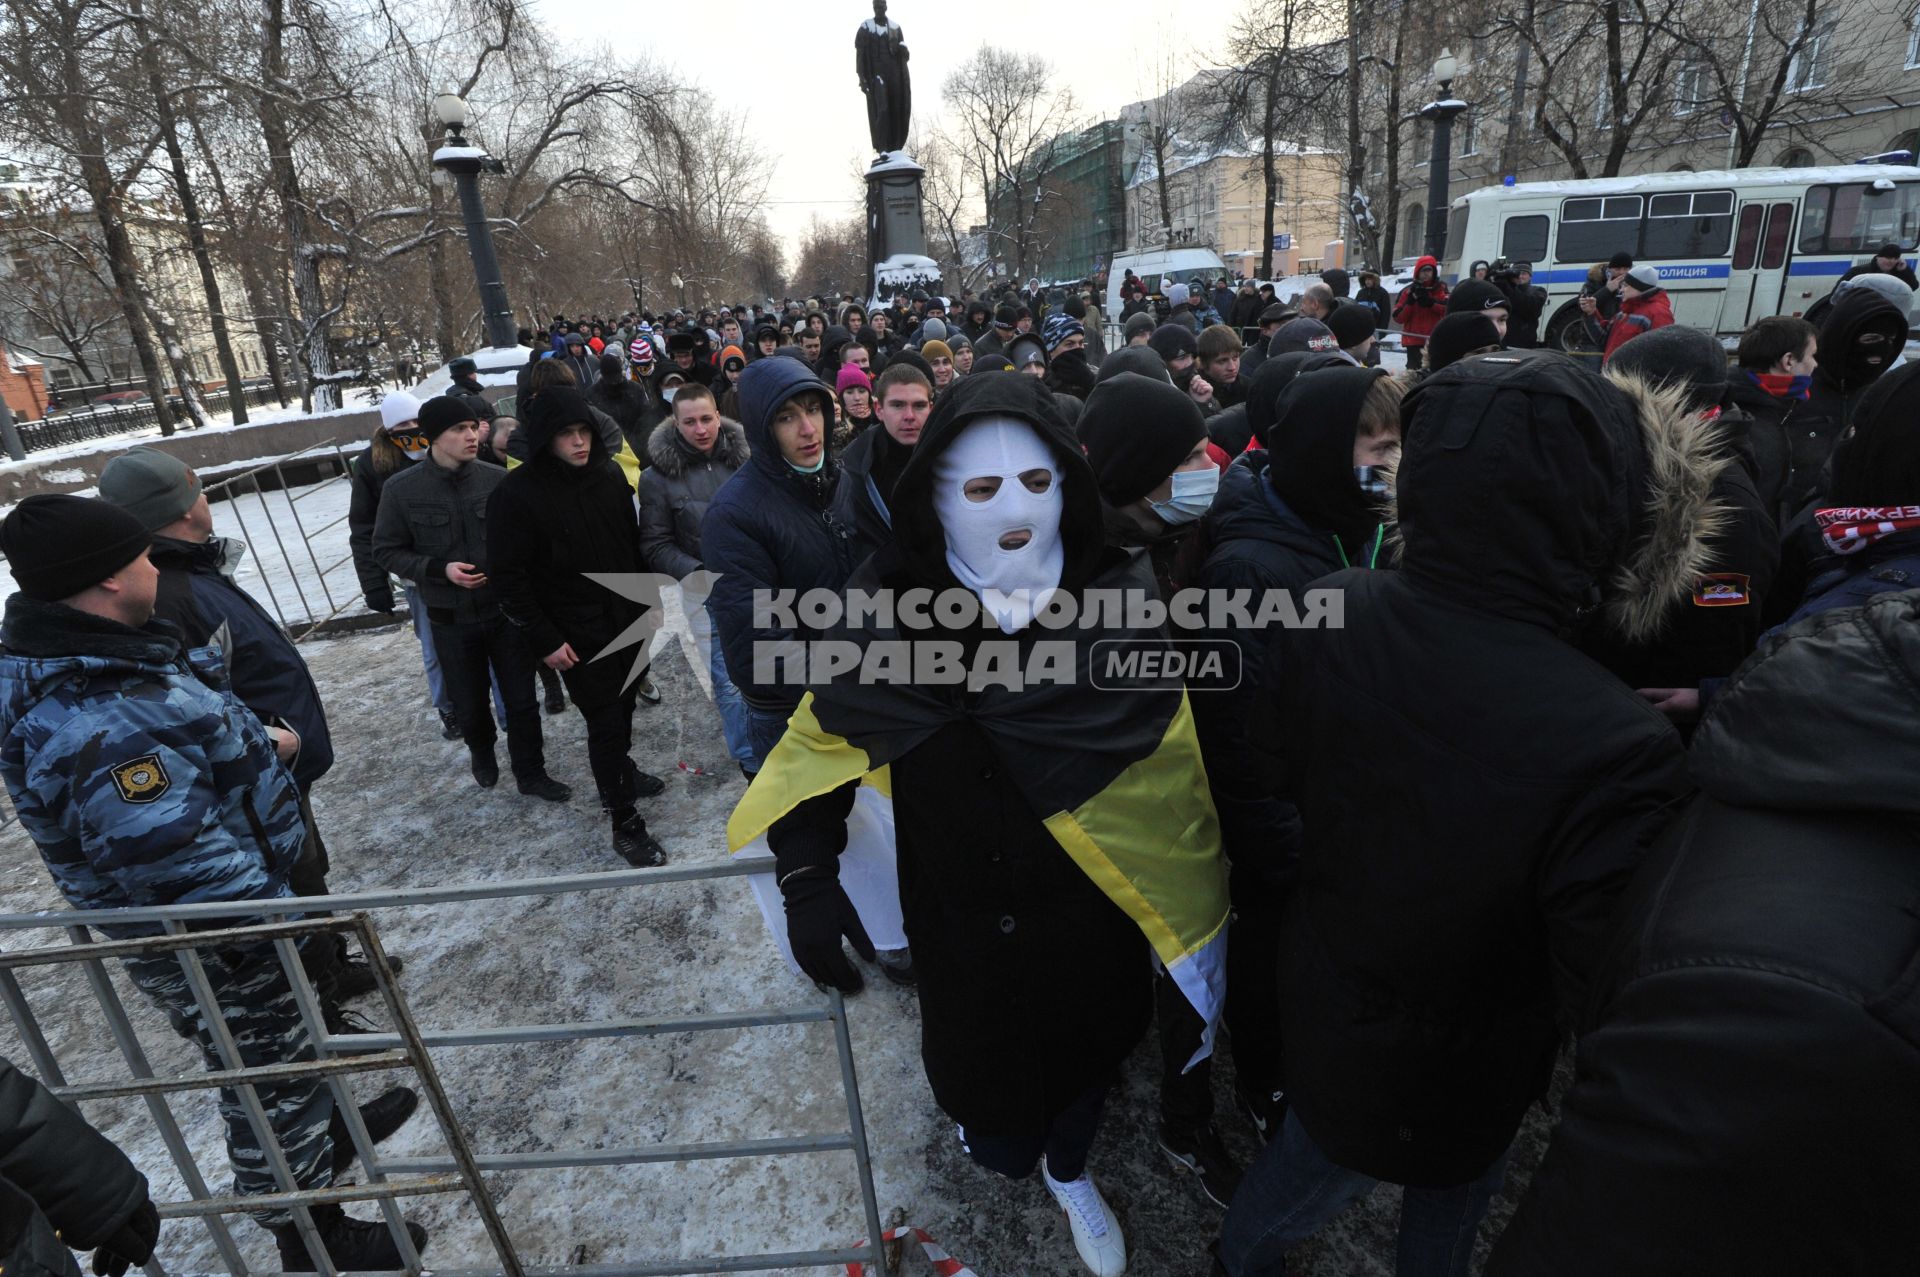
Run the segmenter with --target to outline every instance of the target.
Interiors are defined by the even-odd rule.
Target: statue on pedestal
[[[908,63],[909,54],[900,26],[887,19],[887,0],[873,0],[874,17],[857,28],[855,45],[860,88],[866,96],[871,140],[876,151],[886,153],[905,149],[911,108],[911,90]]]

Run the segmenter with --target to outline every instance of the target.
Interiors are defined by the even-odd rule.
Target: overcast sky
[[[724,0],[717,5],[684,4],[654,9],[641,37],[651,54],[731,104],[745,104],[749,122],[776,165],[767,194],[767,218],[792,249],[810,215],[848,216],[861,210],[848,173],[871,157],[863,96],[858,89],[853,46],[855,29],[871,14],[870,0],[809,0],[805,4],[762,0]],[[926,131],[940,108],[940,87],[946,76],[984,43],[1045,56],[1091,120],[1105,118],[1151,91],[1155,59],[1170,59],[1181,80],[1202,65],[1217,61],[1230,19],[1217,21],[1214,42],[1203,47],[1204,7],[1189,10],[1180,26],[1167,25],[1165,0],[1108,0],[1095,6],[1030,4],[999,6],[928,0],[889,0],[889,18],[901,26],[910,52],[914,128]],[[621,9],[575,1],[534,0],[544,27],[563,41],[593,46],[632,29]]]

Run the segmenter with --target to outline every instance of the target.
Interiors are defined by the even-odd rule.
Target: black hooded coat
[[[1051,1118],[1090,1089],[1107,1085],[1147,1028],[1152,1014],[1152,975],[1148,949],[1138,928],[1062,850],[974,714],[1017,722],[1004,728],[1057,740],[1075,729],[1041,715],[1020,716],[1021,700],[951,688],[967,709],[890,763],[905,930],[915,953],[925,1069],[937,1104],[970,1132],[1015,1138],[1043,1133]],[[993,376],[966,379],[941,398],[893,492],[894,538],[855,572],[847,589],[960,588],[945,559],[945,537],[931,495],[934,461],[969,423],[981,417],[1013,417],[1033,425],[1058,456],[1063,486],[1064,588],[1152,589],[1141,556],[1102,547],[1100,504],[1093,477],[1075,439],[1036,378]],[[843,845],[854,786],[847,786],[795,807],[768,835],[780,866],[833,863]],[[1022,642],[1055,634],[1031,625],[1017,637]],[[977,642],[982,630],[937,634]]]
[[[548,445],[560,430],[577,421],[592,425],[583,396],[568,388],[541,391],[520,407],[521,424],[515,438],[526,437],[528,460],[510,472],[490,496],[488,511],[489,578],[503,613],[522,635],[532,658],[539,661],[565,643],[572,646],[581,663],[561,673],[571,699],[585,711],[618,699],[630,672],[629,660],[592,660],[642,614],[642,607],[587,578],[584,573],[637,573],[645,571],[632,489],[596,429],[592,429],[589,463],[577,468],[553,454]]]
[[[1509,1145],[1527,1108],[1545,1092],[1559,1038],[1555,1015],[1577,1012],[1607,939],[1616,895],[1691,784],[1678,735],[1658,713],[1560,637],[1602,583],[1630,587],[1609,609],[1634,633],[1649,623],[1640,595],[1664,603],[1692,574],[1667,543],[1666,528],[1691,529],[1693,496],[1671,498],[1672,517],[1642,522],[1646,509],[1669,502],[1654,480],[1690,463],[1677,440],[1648,440],[1615,389],[1559,355],[1492,355],[1433,374],[1402,405],[1408,428],[1396,495],[1403,550],[1399,571],[1344,570],[1315,584],[1343,592],[1343,628],[1283,629],[1272,634],[1277,690],[1254,720],[1267,726],[1259,744],[1287,760],[1279,790],[1298,806],[1305,836],[1284,922],[1280,1004],[1291,1110],[1333,1162],[1379,1179],[1420,1187],[1456,1187],[1482,1174]]]

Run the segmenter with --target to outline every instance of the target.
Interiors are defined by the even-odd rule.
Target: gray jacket
[[[445,576],[448,563],[468,562],[484,573],[487,565],[487,505],[492,492],[506,476],[504,468],[477,460],[452,471],[430,458],[390,477],[382,491],[372,541],[373,556],[384,569],[419,586],[431,617],[442,622],[463,622],[489,618],[498,612],[490,586],[469,590],[455,585]]]
[[[723,484],[746,462],[750,454],[743,426],[725,417],[710,455],[698,456],[681,438],[671,417],[654,428],[647,440],[648,469],[641,474],[639,488],[641,549],[650,570],[682,578],[702,568],[700,527],[711,499]]]

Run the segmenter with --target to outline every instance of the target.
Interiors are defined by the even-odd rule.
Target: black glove
[[[1430,291],[1425,287],[1420,285],[1413,285],[1411,291],[1411,297],[1414,303],[1421,305],[1427,305],[1431,299]]]
[[[92,1270],[96,1277],[122,1277],[131,1266],[144,1265],[152,1256],[160,1232],[160,1220],[157,1209],[150,1200],[145,1200],[121,1226],[92,1255]]]
[[[396,603],[390,588],[382,591],[366,593],[365,599],[367,606],[374,612],[386,614],[391,614],[395,611]]]
[[[844,994],[858,993],[864,986],[862,976],[845,955],[841,942],[843,936],[853,944],[856,951],[868,961],[874,960],[875,950],[855,910],[832,868],[797,870],[781,883],[788,923],[788,935],[793,954],[804,973],[817,982],[838,988]]]

